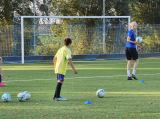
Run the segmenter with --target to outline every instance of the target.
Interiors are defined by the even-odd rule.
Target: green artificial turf
[[[52,99],[55,91],[56,83],[57,85],[56,75],[54,72],[53,63],[36,63],[14,64],[1,64],[1,65],[5,79],[2,81],[8,85],[4,87],[0,87],[0,94],[9,93],[11,96],[11,102],[6,102],[0,101],[0,119],[15,119],[13,118],[28,119],[32,118],[39,119],[105,119],[134,119],[149,119],[151,118],[156,119],[160,118],[160,75],[160,58],[150,59],[140,59],[139,65],[136,72],[137,80],[128,81],[127,78],[126,64],[127,62],[126,60],[104,61],[75,61],[74,65],[78,72],[78,74],[74,74],[70,66],[68,65],[67,73],[66,74],[64,84],[62,85],[61,96],[68,99],[67,101],[56,101]],[[28,90],[31,94],[31,99],[24,102],[19,102],[17,99],[17,94]],[[98,98],[96,95],[96,91],[99,89],[105,89],[105,98]],[[84,103],[90,101],[94,104],[86,104]],[[141,79],[145,81],[145,83],[140,83]],[[132,68],[133,66],[134,60],[132,63]]]

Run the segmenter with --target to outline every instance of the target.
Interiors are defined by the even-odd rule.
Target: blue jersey
[[[127,38],[130,37],[132,38],[129,40],[134,41],[135,41],[135,37],[134,32],[131,28],[128,32],[127,36]],[[126,45],[126,47],[131,48],[136,48],[135,45],[135,43],[133,43],[127,42]]]

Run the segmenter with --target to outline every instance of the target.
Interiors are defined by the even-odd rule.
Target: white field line
[[[127,75],[114,75],[112,76],[100,76],[86,77],[78,77],[64,78],[67,79],[87,79],[100,78],[114,77],[123,77],[123,76],[127,77]],[[50,80],[58,80],[55,78],[51,79],[36,79],[22,80],[16,80],[2,81],[5,82],[13,82],[26,81],[34,81],[41,80],[39,81]],[[160,75],[160,73],[156,73],[154,74],[137,74],[140,75]]]
[[[118,62],[114,63],[116,62],[111,62],[112,63],[114,64],[110,64],[110,62],[103,63],[103,64],[102,63],[96,64],[95,63],[91,64],[87,64],[75,65],[78,66],[83,66],[92,65],[112,65],[123,64],[127,64],[127,59],[126,62],[122,63],[116,63]],[[44,68],[48,67],[52,67],[53,69],[53,66],[36,66],[38,67],[34,66],[17,66],[16,67],[20,67],[24,68],[29,67],[33,68],[46,67]],[[139,65],[142,64],[154,64],[157,63],[155,64],[159,63],[160,63],[160,62],[143,62],[139,61]],[[8,65],[10,64],[6,64],[4,65]],[[134,63],[134,61],[131,62]],[[10,67],[12,68],[12,66]],[[3,66],[3,65],[2,64],[2,66]],[[14,67],[16,66],[13,66]]]
[[[109,64],[109,62],[103,64],[99,63],[101,64],[89,64],[81,65],[77,65],[75,66],[80,66],[93,65],[112,65],[123,64],[127,64],[127,59],[125,63],[117,63]],[[139,62],[139,66],[141,64],[150,64],[157,63],[155,64],[159,63],[160,63],[160,62]],[[132,61],[133,63],[135,62],[133,61]]]

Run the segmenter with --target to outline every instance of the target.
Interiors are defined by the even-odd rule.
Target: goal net
[[[72,40],[71,50],[73,60],[91,60],[114,59],[119,59],[124,58],[125,46],[126,42],[127,32],[130,26],[130,16],[22,16],[14,18],[14,41],[12,49],[10,55],[13,57],[8,57],[8,60],[13,60],[18,63],[31,62],[48,61],[52,61],[55,54],[59,48],[63,46],[63,39],[69,36]]]

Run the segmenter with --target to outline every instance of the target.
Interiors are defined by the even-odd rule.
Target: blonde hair
[[[137,23],[135,22],[131,22],[130,25],[131,26],[137,25]]]

